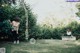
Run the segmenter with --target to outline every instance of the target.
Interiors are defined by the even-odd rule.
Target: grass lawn
[[[36,44],[31,44],[28,42],[20,42],[20,44],[14,44],[11,42],[2,42],[0,43],[0,47],[5,47],[6,49],[6,53],[80,53],[80,45],[79,44],[77,45],[76,41],[70,41],[56,40],[37,40]]]

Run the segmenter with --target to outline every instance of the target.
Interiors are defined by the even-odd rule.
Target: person
[[[17,44],[15,43],[19,44],[19,35],[18,31],[19,29],[20,21],[19,17],[15,17],[15,19],[13,19],[11,23],[12,27],[12,32],[14,44]]]
[[[72,33],[70,29],[67,29],[67,32],[66,32],[68,36],[72,36]]]

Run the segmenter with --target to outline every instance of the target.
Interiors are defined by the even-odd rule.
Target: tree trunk
[[[28,9],[27,11],[26,6],[24,0],[20,0],[20,5],[24,8],[25,12],[26,22],[26,29],[25,33],[26,37],[26,40],[28,40]]]

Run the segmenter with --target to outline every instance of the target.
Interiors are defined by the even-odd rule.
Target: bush
[[[68,25],[65,27],[60,28],[62,27],[52,28],[46,26],[40,27],[39,25],[36,29],[36,30],[33,31],[35,32],[33,36],[38,38],[41,39],[52,39],[50,38],[57,39],[61,39],[62,36],[66,36],[66,31],[67,29],[71,29],[72,31],[73,36],[78,36],[79,38],[80,34],[79,36],[80,32],[80,26],[79,28],[80,24],[78,24],[78,23],[74,21],[75,22],[72,22]]]
[[[51,38],[56,39],[61,39],[61,34],[59,28],[54,29],[50,28],[49,29],[46,25],[46,27],[42,27],[38,26],[34,32],[35,32],[34,37],[36,37],[36,39],[53,39]]]
[[[0,19],[0,27],[1,31],[0,29],[1,36],[5,36],[3,37],[8,36],[8,38],[12,38],[10,37],[11,35],[12,34],[8,32],[12,32],[10,31],[12,28],[9,20],[13,21],[11,20],[13,20],[15,16],[19,16],[21,20],[20,23],[21,23],[20,26],[19,30],[20,34],[19,32],[21,38],[22,37],[22,39],[25,35],[25,31],[26,27],[25,28],[26,24],[25,25],[26,21],[25,12],[23,8],[21,7],[17,9],[16,7],[6,6],[2,7],[0,7],[0,16],[1,14]],[[24,35],[22,35],[22,34],[23,34]]]

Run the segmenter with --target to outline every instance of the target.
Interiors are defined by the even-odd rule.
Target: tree
[[[35,38],[37,30],[36,22],[37,20],[36,19],[36,15],[34,15],[30,7],[31,6],[28,6],[26,7],[28,15],[27,13],[28,20],[27,18],[28,22],[27,25],[28,23],[28,33],[27,36],[28,34],[28,39],[31,38]]]
[[[19,35],[20,33],[20,38],[23,39],[25,38],[25,33],[24,35],[26,27],[25,25],[26,21],[25,22],[26,19],[24,13],[25,15],[25,12],[23,8],[21,7],[17,9],[16,7],[6,6],[2,7],[0,9],[0,15],[1,13],[0,20],[0,27],[1,31],[0,29],[1,36],[3,33],[3,36],[7,36],[10,37],[11,33],[7,33],[10,32],[11,28],[12,29],[10,25],[11,25],[9,22],[9,20],[13,20],[15,16],[19,16],[21,20],[20,22],[21,22],[19,30],[20,31]]]
[[[24,8],[25,12],[26,22],[26,32],[25,30],[26,39],[28,40],[29,35],[28,32],[28,20],[29,16],[28,18],[28,12],[30,11],[27,11],[31,9],[30,8],[27,4],[27,7],[24,1],[25,0],[20,0],[20,5]]]
[[[20,38],[22,40],[25,39],[26,35],[28,39],[28,29],[29,29],[29,35],[30,35],[32,34],[35,35],[34,31],[31,30],[36,30],[36,27],[35,26],[36,26],[36,16],[32,12],[29,5],[26,5],[24,2],[21,2],[25,0],[20,0],[20,3],[19,4],[20,6],[15,6],[16,7],[9,5],[6,2],[5,4],[7,4],[7,5],[3,6],[0,7],[0,14],[1,16],[0,16],[0,27],[2,27],[0,31],[2,33],[3,32],[4,34],[3,36],[6,36],[6,34],[8,34],[9,30],[11,30],[11,27],[9,23],[9,20],[13,20],[16,15],[18,16],[21,18],[21,24],[20,23],[19,34],[20,34]],[[8,37],[9,37],[9,34]],[[28,21],[28,20],[30,20]],[[28,25],[28,24],[30,24]],[[26,33],[27,32],[27,34]],[[5,34],[5,33],[7,33]],[[3,3],[4,4],[4,3]],[[17,7],[18,7],[18,8]]]
[[[15,4],[16,2],[16,0],[0,0],[0,6],[4,4],[13,4],[11,3]]]
[[[78,10],[79,11],[75,14],[79,17],[80,17],[80,3],[77,3],[76,6]]]

